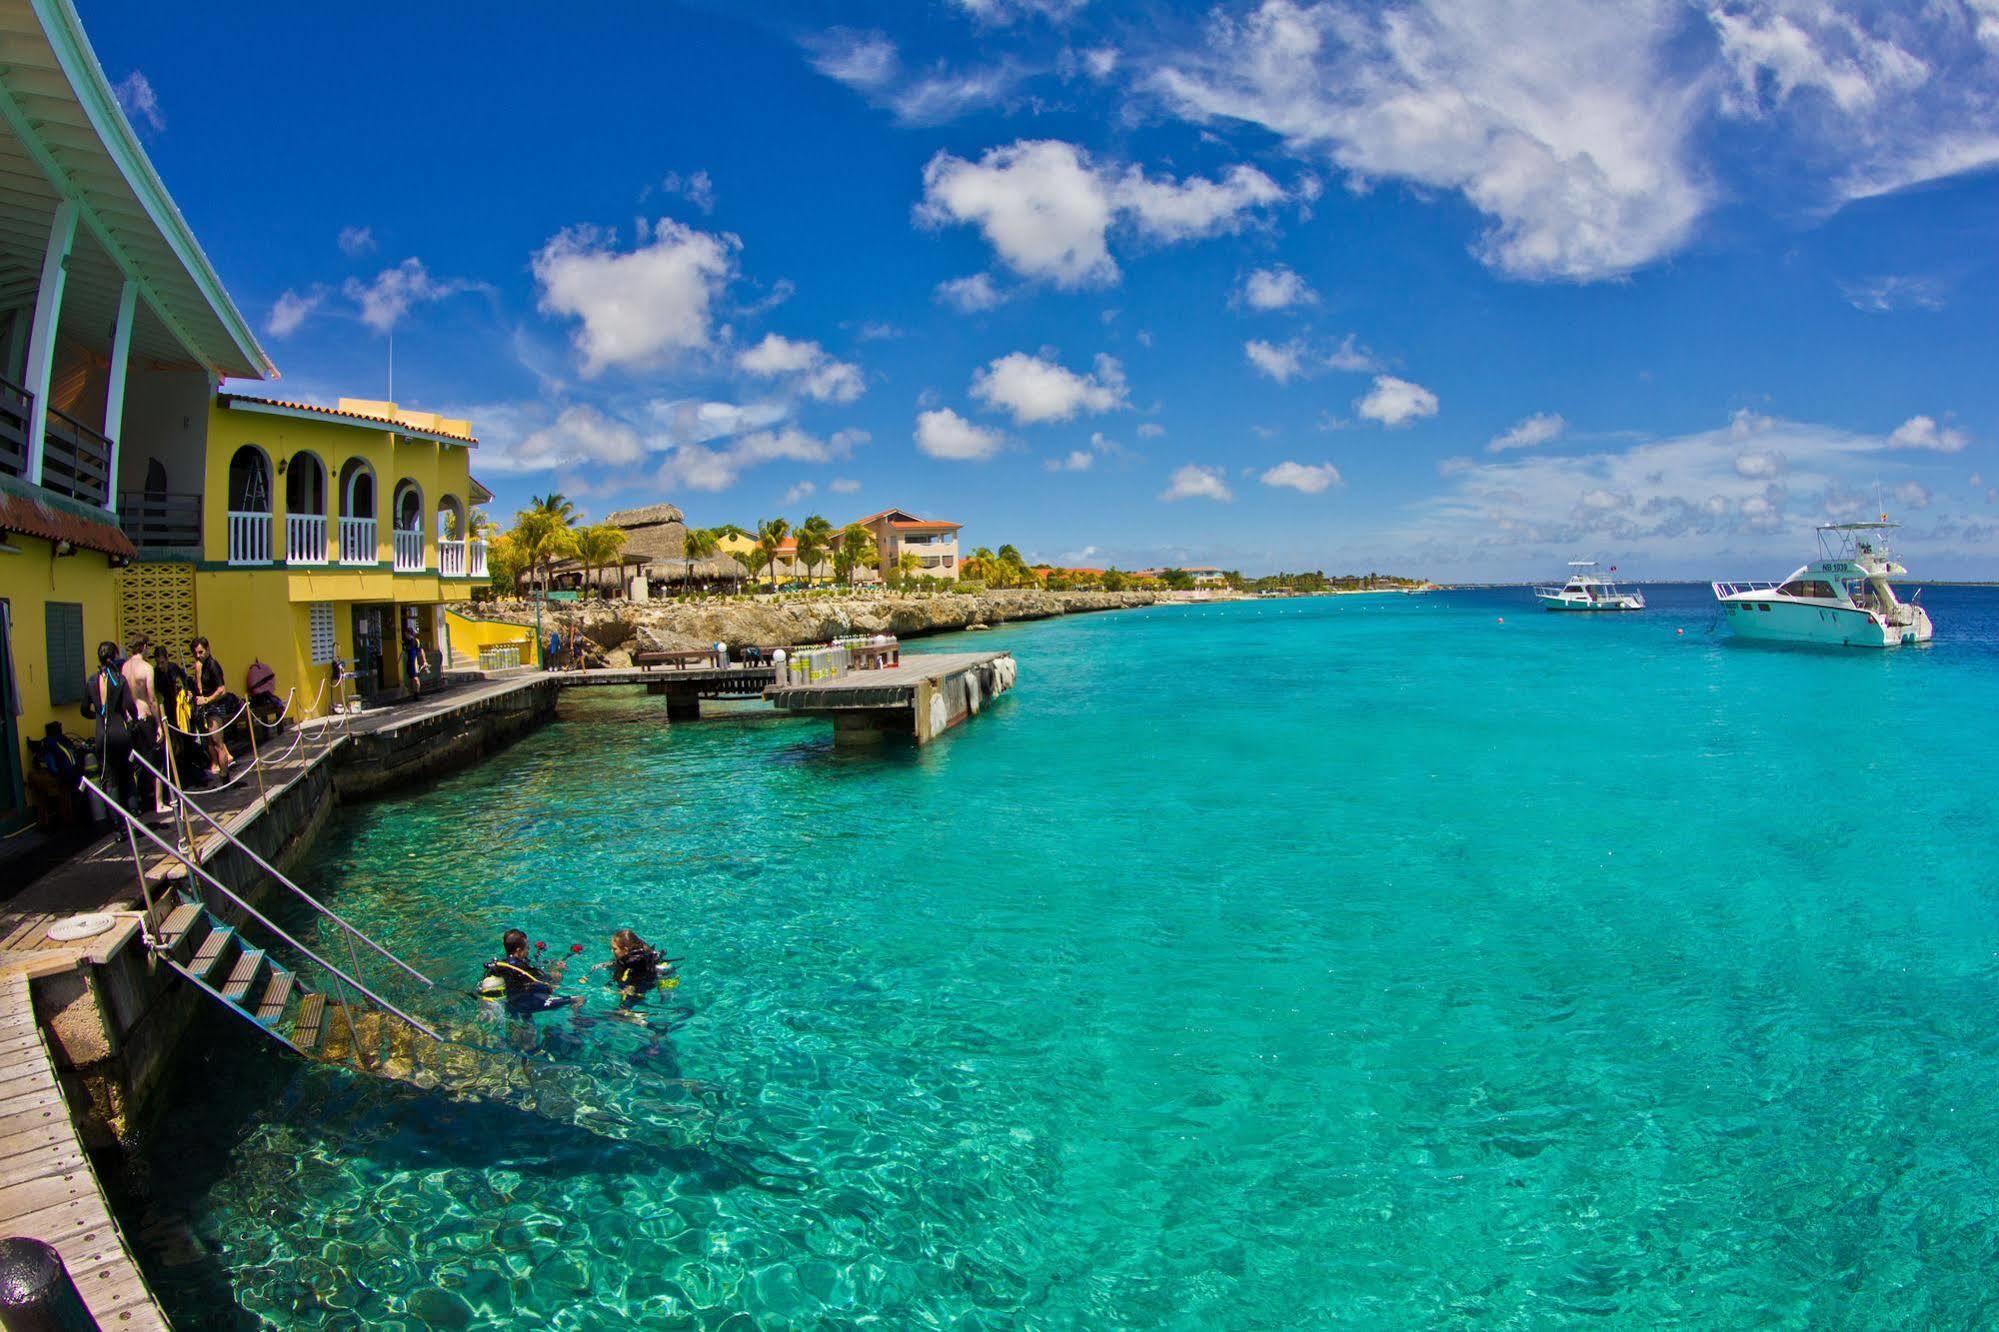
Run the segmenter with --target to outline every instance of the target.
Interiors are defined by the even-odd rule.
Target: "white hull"
[[[1912,606],[1911,624],[1900,626],[1886,625],[1877,614],[1859,609],[1766,595],[1761,597],[1727,598],[1721,601],[1724,621],[1735,635],[1744,639],[1840,646],[1889,647],[1926,642],[1932,638],[1932,628],[1926,612]]]
[[[1635,611],[1645,608],[1642,600],[1622,596],[1592,600],[1580,598],[1571,599],[1558,596],[1539,595],[1538,599],[1544,609],[1551,611],[1574,612],[1596,612]]]

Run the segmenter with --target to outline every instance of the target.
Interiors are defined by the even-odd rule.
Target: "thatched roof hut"
[[[654,582],[680,582],[690,577],[686,551],[687,528],[682,511],[672,504],[660,503],[611,513],[604,521],[627,532],[625,556],[644,556],[646,577]],[[734,558],[719,555],[693,561],[692,579],[711,582],[743,579],[747,571]]]

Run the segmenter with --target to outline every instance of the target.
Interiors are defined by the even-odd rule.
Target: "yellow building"
[[[491,497],[469,476],[469,450],[477,444],[467,423],[376,401],[343,399],[333,408],[223,392],[206,401],[204,436],[130,451],[120,478],[131,496],[125,526],[138,548],[139,563],[127,572],[127,623],[177,647],[187,638],[184,625],[164,623],[183,604],[240,691],[239,675],[256,659],[275,668],[281,690],[297,686],[302,702],[332,696],[332,665],[338,660],[360,697],[405,684],[400,644],[405,627],[416,630],[434,671],[446,655],[437,604],[468,599],[470,587],[487,579],[485,541],[468,535],[473,508]],[[176,490],[177,478],[199,479],[197,490]]]
[[[223,377],[259,379],[275,372],[139,146],[69,4],[45,0],[0,0],[0,825],[14,822],[23,812],[27,743],[57,721],[73,735],[91,731],[78,708],[98,642],[121,640],[116,568],[135,556],[133,544],[120,529],[118,482],[135,440],[200,435],[208,399]]]

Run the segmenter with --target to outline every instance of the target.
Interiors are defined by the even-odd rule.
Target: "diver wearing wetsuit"
[[[568,1007],[579,1002],[578,996],[561,996],[554,994],[554,988],[561,980],[566,963],[557,960],[546,972],[529,961],[527,936],[520,929],[508,930],[503,937],[504,957],[487,963],[486,976],[500,980],[504,988],[506,1009],[510,1015],[525,1016]]]

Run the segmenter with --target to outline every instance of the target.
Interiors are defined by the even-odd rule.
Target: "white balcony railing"
[[[323,514],[288,514],[286,520],[286,557],[287,563],[301,565],[323,565],[328,562],[327,519]]]
[[[487,544],[484,540],[475,539],[468,541],[468,576],[475,578],[484,578],[488,576],[487,561]]]
[[[227,515],[227,562],[232,565],[268,564],[272,558],[272,516],[269,512],[229,511]]]
[[[393,533],[393,569],[398,572],[412,572],[421,571],[425,568],[424,533],[420,530],[395,529]]]
[[[344,517],[340,519],[340,563],[354,565],[372,565],[377,562],[376,519]]]
[[[467,551],[465,541],[441,539],[438,543],[438,573],[444,577],[461,577],[465,575]]]

